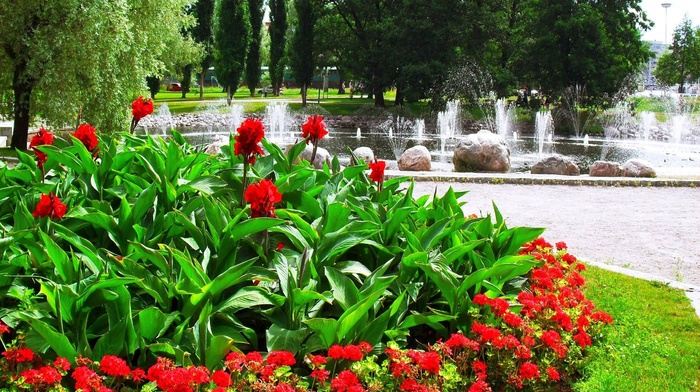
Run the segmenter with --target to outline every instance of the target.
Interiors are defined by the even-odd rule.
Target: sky
[[[682,21],[686,14],[694,27],[700,26],[700,0],[642,0],[641,5],[642,9],[646,12],[648,19],[652,20],[655,24],[653,28],[643,33],[642,38],[646,41],[658,41],[670,44],[673,39],[673,31]],[[671,5],[667,10],[662,7],[661,3],[670,3]],[[665,28],[667,22],[667,37],[664,41]],[[666,20],[666,11],[668,12]]]

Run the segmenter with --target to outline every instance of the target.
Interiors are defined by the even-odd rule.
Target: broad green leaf
[[[303,322],[310,327],[319,338],[324,346],[324,349],[328,349],[332,344],[339,342],[336,339],[336,333],[338,326],[338,321],[335,319],[331,319],[325,318],[318,317],[307,320]]]
[[[47,235],[43,232],[39,232],[41,238],[48,258],[54,265],[58,274],[63,280],[63,282],[70,284],[74,282],[74,277],[76,272],[70,259],[66,252]]]
[[[310,332],[308,328],[303,328],[296,330],[291,330],[283,328],[275,324],[270,327],[266,332],[267,348],[267,352],[283,350],[291,352],[292,354],[296,354],[299,350],[303,342],[309,334]]]
[[[231,350],[234,342],[231,338],[224,336],[213,336],[210,341],[205,355],[206,361],[205,366],[209,369],[214,369],[220,365],[222,361]]]
[[[138,313],[139,326],[138,330],[142,338],[148,340],[152,340],[158,337],[158,336],[164,329],[166,325],[167,316],[159,309],[155,307],[149,307],[142,310]]]
[[[227,299],[214,307],[213,313],[223,312],[224,313],[235,313],[240,310],[245,309],[252,309],[259,306],[270,306],[281,307],[285,301],[285,297],[270,293],[264,288],[256,286],[246,286],[237,291],[237,292]]]
[[[34,320],[30,321],[30,325],[37,333],[43,337],[46,342],[58,356],[64,357],[73,363],[77,355],[75,348],[74,348],[66,335],[59,333],[43,321],[38,320]]]
[[[352,280],[342,274],[341,272],[334,268],[329,267],[325,267],[325,274],[331,286],[332,293],[334,298],[341,306],[345,310],[358,302],[359,298],[359,291]]]

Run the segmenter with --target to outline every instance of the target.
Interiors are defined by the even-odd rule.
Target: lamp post
[[[673,4],[669,3],[662,3],[661,5],[665,10],[665,22],[664,41],[664,45],[667,45],[667,22],[668,8]]]
[[[321,87],[318,87],[318,95],[317,104],[320,105]],[[324,56],[322,53],[318,55],[319,64],[320,63],[323,61]],[[319,66],[321,75],[321,79],[323,79],[323,68]],[[322,82],[321,83],[322,85]]]

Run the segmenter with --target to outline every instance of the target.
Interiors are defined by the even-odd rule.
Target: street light
[[[319,87],[318,90],[318,95],[317,104],[320,105],[321,87]],[[323,60],[324,56],[321,52],[318,56],[319,63],[321,63]],[[322,68],[319,66],[321,74],[321,78],[323,78],[323,68]]]
[[[661,5],[665,10],[665,24],[664,41],[664,45],[667,45],[667,22],[668,8],[673,4],[669,3],[662,3]]]

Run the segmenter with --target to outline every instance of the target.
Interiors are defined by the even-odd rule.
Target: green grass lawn
[[[661,283],[642,280],[592,267],[585,274],[588,281],[586,295],[601,309],[611,314],[615,320],[613,325],[606,328],[604,340],[591,350],[590,362],[585,366],[584,381],[575,384],[574,391],[618,391],[622,392],[639,391],[700,391],[700,321],[688,299],[682,291],[670,288]]]

